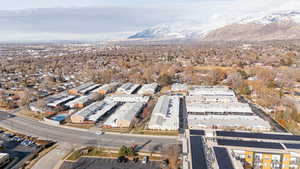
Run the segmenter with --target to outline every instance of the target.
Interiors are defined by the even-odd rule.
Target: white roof
[[[235,96],[235,95],[234,91],[230,89],[226,86],[192,86],[188,91],[189,95],[192,96],[202,95],[207,96],[212,96],[210,95],[217,96]]]
[[[105,103],[105,104],[102,108],[102,109],[97,111],[89,116],[88,119],[88,120],[92,121],[96,121],[101,117],[107,113],[107,112],[111,110],[116,106],[117,106],[117,103],[115,102],[111,102],[109,103]]]
[[[102,85],[98,84],[94,84],[80,91],[80,93],[85,93],[91,91],[96,88],[100,87]]]
[[[188,86],[186,84],[174,83],[173,85],[172,83],[171,90],[172,91],[187,91],[188,90]]]
[[[141,85],[137,84],[130,83],[126,83],[124,84],[117,89],[117,92],[120,92],[128,94],[131,94]]]
[[[112,94],[114,95],[107,96],[106,95],[105,100],[117,102],[148,102],[150,98],[149,96],[145,96],[134,94]]]
[[[74,90],[81,91],[95,84],[91,82],[87,82],[89,83],[80,84],[82,85],[76,87],[71,90]]]
[[[93,95],[94,94],[88,94],[90,95],[81,96],[65,104],[65,105],[69,107],[73,107],[77,104],[83,104],[90,100]]]
[[[55,102],[53,101],[58,100],[68,96],[69,94],[65,91],[63,92],[61,92],[57,94],[49,96],[50,97],[47,97],[48,102],[50,103],[51,102]]]
[[[240,103],[236,102],[238,103],[225,103],[219,104],[221,103],[216,103],[192,104],[186,104],[187,112],[204,112],[202,113],[209,112],[222,113],[226,112],[243,113],[253,113],[250,107],[247,103]]]
[[[180,98],[175,96],[161,96],[158,101],[153,110],[151,118],[149,123],[148,126],[149,129],[171,130],[178,130],[179,126],[179,114],[180,102]]]
[[[105,84],[98,88],[90,92],[98,92],[99,90],[103,90],[108,92],[109,91],[113,89],[114,88],[119,85],[119,83],[113,82],[114,83]]]
[[[107,112],[117,105],[117,103],[113,102],[97,101],[99,102],[94,102],[94,103],[86,107],[79,111],[74,114],[75,115],[81,116],[87,119],[92,121],[96,121]]]
[[[139,89],[138,94],[144,95],[145,94],[155,94],[156,91],[158,87],[158,83],[153,83],[149,84],[146,84],[141,87],[141,89]]]
[[[72,99],[76,97],[77,96],[73,96],[69,95],[68,96],[60,98],[61,99],[55,100],[54,101],[47,104],[47,106],[55,107],[62,103]]]
[[[235,96],[231,96],[227,95],[228,96],[211,95],[207,96],[206,94],[206,96],[200,95],[197,95],[193,96],[187,96],[186,98],[186,102],[187,104],[200,103],[204,103],[219,102],[223,103],[238,102],[237,98]]]
[[[266,121],[257,116],[246,116],[226,115],[207,115],[203,116],[195,115],[188,115],[188,124],[190,128],[198,128],[196,127],[205,128],[211,128],[212,126],[227,127],[242,127],[252,129],[257,129],[270,130],[271,128],[270,124]]]
[[[141,111],[144,106],[144,103],[125,103],[124,105],[120,106],[118,110],[113,114],[105,121],[104,125],[106,125],[114,127],[118,127],[117,124],[119,120],[124,120],[131,121],[134,117],[135,115]]]

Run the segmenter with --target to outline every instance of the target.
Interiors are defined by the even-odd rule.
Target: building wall
[[[252,169],[253,161],[253,154],[255,153],[246,151],[245,154],[245,169]]]
[[[280,156],[280,158],[278,159],[281,169],[290,169],[291,159],[291,154],[286,153],[282,154],[274,153],[275,154],[269,153],[258,153],[250,151],[245,151],[245,169],[252,169],[254,166],[255,160],[255,156],[259,154],[261,155],[261,159],[255,162],[259,162],[263,165],[261,165],[261,169],[270,169],[274,168],[272,163],[274,163],[273,159],[276,159],[273,157],[277,157]],[[299,169],[299,166],[298,167]]]
[[[129,128],[131,123],[131,121],[125,120],[118,120],[117,123],[118,127],[121,128]]]
[[[290,162],[291,156],[290,154],[284,154],[283,156],[282,165],[282,169],[289,169]]]
[[[69,94],[74,95],[78,95],[78,91],[73,89],[70,89],[68,92]]]
[[[72,115],[71,118],[72,123],[83,123],[85,119],[83,116],[77,115]]]
[[[262,161],[261,161],[263,165],[262,169],[271,169],[272,155],[270,154],[263,154],[262,159]]]
[[[98,93],[102,95],[108,94],[107,93],[107,91],[105,90],[99,90]]]

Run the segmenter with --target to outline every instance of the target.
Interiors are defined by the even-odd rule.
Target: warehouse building
[[[132,94],[138,90],[138,88],[142,85],[130,83],[126,83],[122,85],[117,89],[116,93],[121,94]]]
[[[61,92],[50,96],[46,98],[46,102],[48,103],[53,102],[56,100],[58,100],[62,98],[67,97],[69,94],[66,92]]]
[[[138,92],[138,94],[143,95],[152,95],[156,93],[158,89],[159,86],[158,83],[152,83],[150,84],[146,84],[142,86]]]
[[[196,95],[192,96],[186,96],[186,103],[189,104],[206,103],[212,103],[210,102],[219,103],[229,103],[238,102],[237,98],[234,96],[227,96],[211,95]]]
[[[82,123],[86,121],[91,121],[96,122],[98,121],[105,116],[109,115],[114,109],[118,104],[115,102],[110,102],[100,101],[92,104],[77,112],[71,116],[71,121],[74,123]]]
[[[91,93],[98,93],[102,95],[103,95],[114,92],[119,85],[119,83],[113,82],[111,83],[102,85],[102,86],[91,91]]]
[[[150,97],[149,96],[145,96],[134,94],[113,94],[108,96],[107,97],[106,95],[105,100],[116,102],[123,102],[121,103],[130,102],[134,103],[136,102],[147,103],[150,99]]]
[[[257,116],[249,116],[229,115],[188,115],[188,124],[189,128],[194,129],[225,129],[232,130],[230,129],[245,130],[264,131],[268,131],[272,130],[270,124],[266,121]]]
[[[105,121],[104,126],[104,127],[111,128],[129,128],[131,123],[134,118],[134,117],[138,117],[143,110],[143,109],[145,105],[144,103],[125,103],[117,109],[115,113],[113,114]]]
[[[221,103],[211,102],[213,103],[193,104],[186,104],[186,108],[188,115],[187,119],[189,128],[203,128],[208,129],[208,128],[231,129],[240,129],[260,131],[270,131],[271,127],[269,123],[258,116],[252,111],[248,104],[235,102],[233,103],[225,103],[219,104]]]
[[[185,84],[176,83],[172,84],[171,88],[171,92],[174,94],[179,94],[186,95],[188,90],[188,86]]]
[[[101,85],[99,84],[94,84],[80,91],[80,94],[85,94],[89,93],[94,90],[98,89]]]
[[[158,130],[178,130],[179,128],[179,123],[180,103],[180,98],[175,96],[161,96],[158,101],[153,110],[151,118],[149,123],[148,126],[149,129]]]
[[[208,87],[210,86],[193,86],[189,91],[189,96],[185,97],[186,104],[186,108],[188,116],[187,119],[189,128],[202,128],[206,129],[210,128],[229,129],[240,129],[262,131],[270,131],[271,127],[269,123],[261,118],[255,114],[247,103],[240,103],[236,97],[235,93],[228,87],[220,86]]]
[[[222,104],[214,102],[210,102],[212,103],[207,103],[197,104],[191,103],[193,104],[186,103],[187,109],[188,114],[195,115],[237,115],[250,116],[255,115],[248,104],[244,103],[237,103],[239,102],[231,103],[222,103]]]
[[[47,103],[48,108],[49,107],[56,108],[60,106],[65,106],[66,103],[72,100],[73,100],[78,96],[68,95],[61,95],[61,97],[57,97],[56,99],[51,99],[51,101]]]
[[[95,84],[91,82],[87,82],[89,83],[85,83],[79,86],[69,90],[69,92],[68,90],[69,94],[73,95],[77,95],[86,94],[83,92],[87,92],[86,88],[87,89],[93,90],[94,89],[89,87],[94,87]],[[95,89],[97,87],[96,85]]]
[[[69,107],[70,108],[82,108],[89,104],[97,98],[97,94],[93,93],[92,93],[88,95],[81,96],[65,104],[65,106]]]
[[[229,88],[230,87],[224,86],[198,86],[194,85],[196,86],[191,86],[189,90],[188,91],[189,96],[231,96],[235,97],[235,95],[234,91]]]

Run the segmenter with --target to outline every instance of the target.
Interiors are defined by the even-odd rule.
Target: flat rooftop
[[[277,134],[261,133],[244,132],[226,131],[216,131],[216,135],[219,136],[227,137],[250,138],[260,139],[271,140],[278,140],[295,141],[300,141],[300,135]]]
[[[213,149],[215,153],[216,158],[219,168],[220,169],[235,169],[234,165],[231,160],[230,155],[227,149],[223,147],[213,147]]]
[[[270,124],[266,121],[257,116],[248,116],[228,115],[189,115],[188,118],[188,124],[189,128],[194,129],[207,128],[211,128],[212,126],[223,127],[245,128],[269,131],[271,128]]]
[[[191,155],[192,163],[192,169],[208,169],[208,166],[207,161],[205,155],[204,144],[202,136],[190,136]]]
[[[260,148],[263,149],[271,149],[284,150],[284,147],[279,143],[270,142],[252,141],[237,140],[225,139],[217,139],[217,141],[218,145],[223,146],[240,147]]]

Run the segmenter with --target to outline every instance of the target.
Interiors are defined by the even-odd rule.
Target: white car
[[[143,159],[142,163],[145,164],[147,164],[149,160],[149,156],[145,156]]]
[[[96,135],[103,135],[105,133],[102,131],[98,131],[97,130]]]

